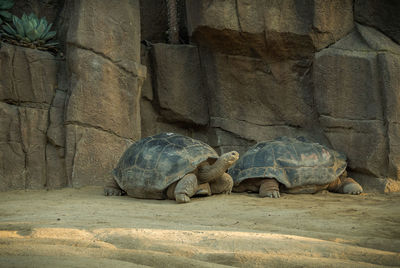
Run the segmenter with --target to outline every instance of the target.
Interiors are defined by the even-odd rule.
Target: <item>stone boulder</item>
[[[345,153],[349,160],[349,167],[352,171],[376,177],[392,177],[399,180],[399,150],[400,134],[398,126],[399,120],[398,114],[400,110],[400,93],[398,73],[400,60],[399,46],[379,32],[371,28],[357,25],[357,29],[334,45],[315,54],[313,77],[315,88],[315,98],[320,118],[320,123],[326,135],[334,148]]]
[[[186,0],[189,34],[196,42],[214,51],[234,55],[241,55],[275,60],[280,59],[308,57],[315,51],[328,46],[347,34],[353,27],[353,0],[336,1],[304,0],[265,1],[261,0],[254,1],[246,0],[230,1],[216,0],[208,1]]]
[[[67,50],[66,57],[69,86],[65,109],[66,140],[65,155],[65,167],[68,180],[68,185],[76,187],[87,185],[103,185],[111,177],[110,172],[126,148],[135,140],[140,139],[140,101],[141,89],[146,73],[146,68],[140,64],[140,18],[139,1],[124,0],[117,3],[90,0],[82,1],[66,1],[65,12],[70,19],[66,36]]]
[[[279,136],[296,136],[301,135],[324,142],[324,137],[318,131],[318,116],[313,105],[313,94],[311,82],[311,60],[290,60],[268,64],[261,59],[249,57],[228,55],[202,50],[201,57],[202,66],[208,90],[211,136],[212,140],[222,140],[226,135],[215,128],[228,132],[238,139],[234,143],[230,137],[233,146],[237,146],[237,150],[242,151],[244,147],[243,140],[247,145],[258,141],[275,138]],[[227,144],[217,143],[212,146],[227,146]]]
[[[202,77],[202,73],[198,49],[196,46],[182,45],[154,44],[152,53],[154,74],[156,82],[154,86],[156,101],[159,105],[161,115],[163,115],[166,120],[174,122],[183,122],[198,125],[206,125],[208,122],[208,113],[207,92]]]

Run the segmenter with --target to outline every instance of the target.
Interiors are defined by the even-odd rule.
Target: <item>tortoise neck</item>
[[[202,183],[209,182],[222,176],[225,172],[230,166],[230,165],[225,159],[221,158],[219,158],[214,164],[210,165],[204,165],[199,167],[198,172],[198,179],[199,183]]]

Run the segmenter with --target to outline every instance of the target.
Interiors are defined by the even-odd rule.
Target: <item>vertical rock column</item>
[[[400,176],[400,159],[399,155],[400,141],[399,116],[400,100],[398,72],[400,64],[400,47],[389,38],[374,28],[358,25],[353,32],[329,48],[323,50],[315,55],[314,70],[315,97],[320,117],[320,122],[326,134],[334,148],[345,153],[348,157],[350,170],[354,172],[375,178],[393,178],[398,180]],[[369,178],[365,183],[374,183],[374,179]]]
[[[70,82],[65,111],[66,139],[66,149],[65,154],[68,185],[76,187],[87,185],[103,185],[105,180],[109,178],[111,171],[126,148],[134,141],[140,138],[140,116],[139,101],[141,88],[146,72],[145,66],[140,65],[140,18],[139,1],[131,0],[111,1],[89,0],[82,1],[76,0],[67,2],[66,7],[70,21],[68,26],[66,58],[68,78]]]
[[[50,185],[47,179],[47,154],[46,149],[50,124],[49,119],[49,112],[52,108],[55,97],[58,91],[57,86],[57,75],[58,61],[49,53],[37,50],[10,45],[3,43],[0,50],[0,67],[1,71],[0,88],[0,191],[19,189],[39,189]],[[59,185],[63,185],[62,178],[59,178]]]

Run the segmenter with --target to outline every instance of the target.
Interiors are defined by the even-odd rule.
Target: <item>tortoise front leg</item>
[[[259,190],[259,196],[261,197],[280,198],[279,185],[278,181],[272,178],[268,178],[270,179],[263,179],[261,182]]]
[[[195,196],[211,196],[212,194],[211,189],[209,183],[204,183],[199,185],[198,184],[197,192],[196,190]]]
[[[229,194],[232,192],[233,184],[233,180],[231,176],[229,174],[225,173],[223,175],[216,179],[211,182],[210,183],[211,190],[212,194],[218,194],[222,193],[225,194]]]
[[[179,203],[186,203],[190,202],[190,197],[192,197],[196,192],[198,188],[198,183],[196,175],[192,174],[186,174],[177,184],[174,192],[175,200]]]

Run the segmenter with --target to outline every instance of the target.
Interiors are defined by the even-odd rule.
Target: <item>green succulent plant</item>
[[[11,13],[7,11],[7,10],[12,8],[14,5],[14,1],[12,0],[0,0],[0,24],[2,24],[4,20],[4,19],[9,21],[11,19],[12,15]]]
[[[13,40],[14,42],[17,41],[17,44],[34,48],[47,48],[54,47],[59,43],[50,41],[55,37],[56,33],[55,31],[50,31],[52,24],[51,22],[49,25],[45,17],[38,19],[34,12],[29,15],[23,14],[21,19],[16,16],[12,15],[13,28],[10,24],[6,23],[2,26],[2,31],[3,37]]]

